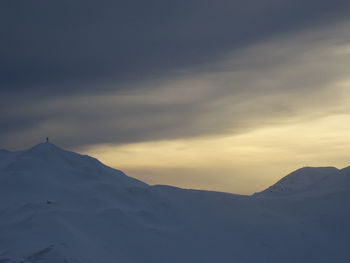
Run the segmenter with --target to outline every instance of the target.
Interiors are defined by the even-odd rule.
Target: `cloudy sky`
[[[261,190],[291,171],[302,166],[350,166],[350,2],[345,0],[200,0],[172,1],[160,0],[140,1],[97,0],[25,1],[12,0],[0,3],[0,99],[0,148],[15,150],[26,148],[41,141],[47,136],[57,145],[97,157],[105,163],[152,184],[169,184],[189,188],[207,189],[246,194]]]

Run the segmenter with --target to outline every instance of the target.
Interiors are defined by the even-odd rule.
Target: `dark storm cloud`
[[[347,1],[292,0],[278,0],[198,1],[191,0],[169,1],[160,0],[142,1],[138,0],[118,1],[105,0],[99,1],[86,0],[82,1],[48,1],[39,0],[35,1],[8,1],[1,3],[0,16],[1,44],[0,63],[1,75],[0,82],[2,89],[40,89],[46,92],[59,92],[55,84],[61,84],[60,90],[87,89],[69,82],[74,80],[83,83],[107,78],[125,82],[155,76],[175,68],[187,67],[217,58],[228,51],[273,35],[312,24],[340,18],[348,13],[350,5]]]
[[[255,73],[256,61],[265,67],[272,63],[275,68],[277,61],[269,56],[247,56],[230,65],[237,71],[248,68],[253,70],[252,75],[234,76],[221,75],[222,68],[209,67],[212,72],[217,71],[218,76],[209,78],[210,87],[206,87],[208,69],[193,72],[196,67],[202,68],[226,57],[238,54],[245,48],[280,35],[287,35],[302,29],[316,28],[346,19],[350,8],[348,1],[285,0],[193,1],[135,1],[11,1],[1,3],[0,14],[1,47],[0,52],[0,85],[1,89],[0,144],[11,148],[31,143],[48,134],[59,139],[61,144],[77,146],[96,143],[115,142],[119,143],[211,134],[231,128],[228,118],[235,122],[236,131],[247,125],[242,119],[263,113],[267,116],[272,112],[270,108],[256,107],[253,114],[240,105],[255,93],[263,94],[267,89],[253,79],[266,74],[271,78],[275,72]],[[286,112],[294,111],[286,106],[274,105]],[[185,72],[183,81],[173,72]],[[200,80],[193,80],[189,74],[194,74]],[[170,79],[163,83],[156,80],[164,78]],[[292,90],[291,84],[282,88]],[[312,81],[309,87],[318,86]]]

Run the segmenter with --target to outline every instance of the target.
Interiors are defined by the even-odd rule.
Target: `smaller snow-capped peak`
[[[303,167],[291,173],[284,177],[276,183],[263,191],[255,194],[258,195],[262,194],[265,195],[286,195],[298,193],[306,191],[310,191],[322,188],[336,177],[338,177],[340,170],[334,167]]]

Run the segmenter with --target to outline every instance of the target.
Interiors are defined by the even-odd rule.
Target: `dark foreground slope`
[[[0,151],[0,262],[101,263],[127,262],[134,263],[187,262],[191,263],[234,262],[346,262],[350,257],[348,246],[350,242],[350,173],[347,169],[339,170],[335,168],[303,168],[289,175],[268,189],[252,196],[242,196],[215,192],[187,190],[165,186],[150,186],[127,176],[120,171],[109,168],[93,158],[62,150],[51,143],[43,143],[25,151],[18,152]]]

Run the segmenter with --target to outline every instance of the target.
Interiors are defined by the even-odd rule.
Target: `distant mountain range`
[[[313,263],[348,262],[350,257],[350,167],[339,170],[333,167],[305,167],[293,172],[262,192],[249,196],[207,191],[187,190],[169,186],[151,186],[127,176],[122,172],[106,166],[94,158],[64,150],[50,143],[41,143],[27,150],[13,152],[0,149],[0,263],[30,263],[34,262],[65,263],[213,263],[252,263],[256,262],[281,263]]]

